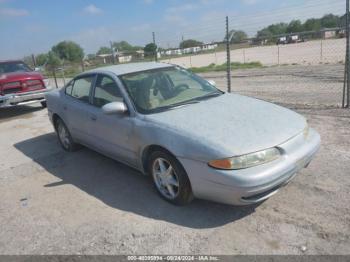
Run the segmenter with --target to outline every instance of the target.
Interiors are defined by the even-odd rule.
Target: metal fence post
[[[350,89],[350,62],[350,53],[349,55],[350,49],[350,29],[349,18],[350,20],[349,13],[349,0],[346,0],[346,49],[345,68],[344,77],[343,94],[342,107],[345,108],[349,108],[350,104],[350,93],[349,95]]]
[[[231,93],[231,65],[230,48],[230,44],[229,27],[229,19],[227,15],[226,17],[226,43],[227,61],[227,84],[228,92]]]
[[[81,63],[82,72],[86,71],[85,70],[84,60],[82,58]]]
[[[156,63],[158,59],[157,54],[157,47],[154,52],[154,59]],[[155,33],[156,32],[152,32],[153,43],[156,47]]]
[[[350,14],[349,0],[347,0],[346,18],[347,22],[346,22],[347,40],[347,59],[346,63],[347,65],[346,69],[347,73],[347,103],[346,108],[349,108],[350,104]]]

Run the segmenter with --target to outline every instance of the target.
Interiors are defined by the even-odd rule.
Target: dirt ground
[[[317,85],[329,79],[314,77],[314,84],[302,92],[302,83],[296,84],[294,88],[290,87],[284,91],[269,85],[276,79],[272,72],[269,76],[239,78],[245,86],[234,83],[233,90],[290,106],[306,117],[310,125],[322,135],[322,146],[314,161],[305,169],[286,187],[270,199],[259,205],[248,207],[234,207],[198,200],[185,207],[172,206],[157,196],[148,178],[128,167],[88,149],[83,149],[74,153],[64,152],[60,147],[48,119],[46,110],[36,106],[13,108],[0,110],[0,193],[0,254],[191,254],[350,254],[350,111],[331,107],[294,106],[292,99],[309,102],[308,98],[315,90],[321,105],[323,101],[338,102],[338,93],[331,97],[333,90]],[[214,77],[221,86],[224,79],[216,74],[210,74],[206,77]],[[246,71],[234,74],[248,75],[254,73]],[[261,83],[259,93],[253,83]],[[299,77],[292,68],[293,73],[292,80]],[[338,75],[329,72],[329,76]]]
[[[279,66],[240,70],[236,70],[232,71],[231,88],[233,92],[266,100],[286,105],[293,108],[328,108],[341,106],[344,75],[344,64],[325,64],[311,66],[299,65]],[[226,72],[215,72],[211,73],[200,74],[207,79],[213,79],[221,90],[227,91],[227,83]]]
[[[259,62],[265,66],[290,64],[316,65],[321,63],[330,64],[338,63],[345,60],[345,55],[346,43],[345,38],[341,39],[314,40],[296,44],[278,45],[273,45],[244,48],[231,50],[231,61],[244,63],[251,62]],[[216,64],[222,64],[226,63],[226,52],[224,51],[207,54],[200,54],[168,59],[166,57],[162,58],[162,61],[171,63],[183,66],[187,68],[194,67],[200,67],[207,66],[213,63]]]

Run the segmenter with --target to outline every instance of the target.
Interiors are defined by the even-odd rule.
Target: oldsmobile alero
[[[283,107],[256,99],[234,94],[228,94],[217,89],[213,83],[178,66],[161,63],[145,63],[127,64],[98,68],[78,75],[63,88],[51,92],[46,95],[49,116],[57,133],[59,141],[65,150],[74,151],[81,144],[150,175],[159,194],[169,202],[180,205],[188,203],[195,197],[235,205],[245,205],[261,202],[274,194],[294,177],[296,173],[309,164],[320,146],[320,137],[316,131],[309,127],[304,117]]]

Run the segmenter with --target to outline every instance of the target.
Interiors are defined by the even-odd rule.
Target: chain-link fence
[[[227,64],[228,58],[225,42],[215,42],[216,48],[209,52],[198,51],[186,56],[182,55],[167,57],[164,61],[192,69],[196,72],[202,72],[203,77],[215,79],[219,87],[225,90],[230,89],[227,85],[231,84],[232,92],[243,94],[295,107],[313,107],[317,108],[332,107],[339,107],[342,103],[346,57],[347,25],[345,13],[346,1],[335,1],[332,5],[332,10],[338,10],[339,16],[338,23],[328,28],[319,26],[319,30],[303,31],[297,30],[293,32],[251,38],[235,39],[235,43],[230,42],[231,83],[226,80],[227,72],[219,72],[223,65]],[[257,15],[253,17],[246,17],[245,24],[234,23],[241,17],[229,17],[229,27],[236,30],[242,28],[256,28],[259,23],[264,24],[267,15]],[[329,3],[324,1],[313,1],[313,4],[303,6],[303,12],[313,18],[313,10],[316,5],[327,12]],[[291,8],[282,8],[268,14],[268,16],[278,18],[287,12],[292,12]],[[224,27],[224,19],[222,19],[222,32]],[[294,6],[295,11],[298,6]],[[179,54],[183,54],[180,49]],[[231,37],[228,33],[227,38]]]
[[[344,86],[346,82],[345,71],[347,62],[346,55],[349,25],[346,13],[346,0],[329,1],[325,0],[311,0],[301,5],[293,4],[277,8],[268,12],[246,15],[225,16],[219,15],[207,18],[198,24],[187,25],[179,23],[178,27],[153,33],[150,31],[150,41],[157,45],[156,51],[141,50],[114,52],[110,54],[100,54],[91,59],[86,59],[79,64],[64,64],[60,69],[58,75],[66,78],[85,70],[111,64],[120,64],[133,62],[158,61],[179,65],[202,75],[206,78],[215,80],[221,89],[266,100],[297,107],[336,107],[341,106]]]

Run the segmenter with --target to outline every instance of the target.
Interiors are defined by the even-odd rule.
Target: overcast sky
[[[21,58],[25,55],[47,52],[56,43],[63,40],[74,40],[83,47],[86,54],[96,52],[100,46],[106,46],[110,41],[118,41],[125,40],[133,44],[144,45],[152,41],[152,30],[156,33],[157,42],[160,47],[173,47],[177,45],[183,36],[185,39],[192,38],[206,42],[222,40],[224,36],[225,16],[229,16],[231,29],[243,29],[252,37],[257,30],[269,24],[279,22],[288,22],[293,19],[299,19],[304,20],[310,17],[320,17],[326,13],[345,14],[345,0],[295,0],[291,1],[283,0],[126,0],[60,0],[56,1],[42,0],[0,0],[0,60]]]

